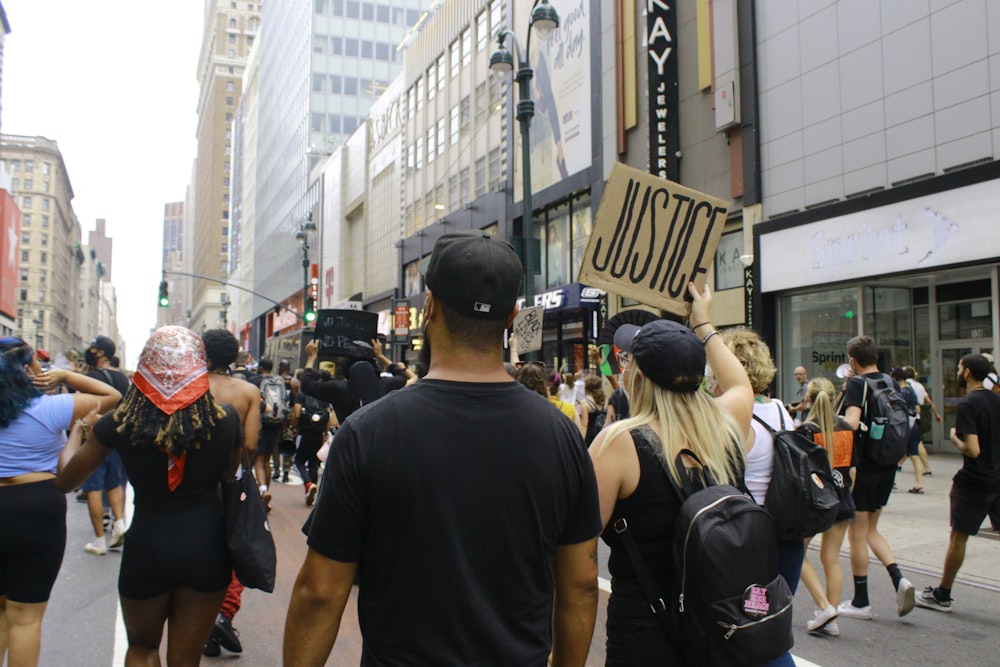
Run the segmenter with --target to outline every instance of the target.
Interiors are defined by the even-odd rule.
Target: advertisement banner
[[[410,328],[410,308],[408,300],[395,300],[393,303],[393,334],[397,342],[407,342],[409,338]]]
[[[530,53],[524,54],[532,70],[531,97],[536,105],[530,128],[531,186],[534,194],[588,167],[592,162],[591,83],[591,3],[587,0],[549,0],[559,16],[559,28],[544,42],[534,32],[531,36]],[[516,0],[513,21],[514,31],[519,37],[526,36],[533,0]],[[522,200],[521,142],[518,138],[514,143],[514,201]]]
[[[0,312],[12,319],[16,319],[17,305],[17,288],[19,276],[19,238],[21,222],[21,214],[10,194],[5,190],[0,190],[0,256],[4,259],[2,268],[0,268]]]
[[[687,284],[693,280],[698,290],[704,289],[707,272],[711,268],[727,216],[727,202],[616,162],[613,167],[596,218],[594,231],[590,238],[579,275],[579,281],[685,317],[691,312]]]

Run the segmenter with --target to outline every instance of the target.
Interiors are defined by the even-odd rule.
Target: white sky
[[[132,368],[156,320],[156,300],[161,268],[163,207],[166,202],[184,201],[195,151],[196,110],[198,91],[196,72],[203,22],[204,0],[172,0],[163,3],[144,0],[1,0],[12,29],[4,41],[1,130],[4,134],[41,135],[58,142],[75,195],[72,205],[81,225],[84,244],[98,217],[107,219],[107,234],[113,238],[112,278],[118,297],[118,325],[127,345],[125,363]]]

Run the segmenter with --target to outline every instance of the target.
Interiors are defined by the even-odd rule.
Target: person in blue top
[[[50,593],[61,565],[66,541],[66,496],[56,488],[54,480],[59,457],[67,441],[65,431],[70,428],[70,438],[79,442],[87,425],[95,421],[98,413],[111,408],[121,397],[118,391],[105,383],[74,372],[60,369],[43,370],[35,351],[19,337],[2,337],[0,341],[0,665],[6,658],[9,665],[38,665],[42,620]],[[47,394],[63,383],[76,392],[69,394]]]

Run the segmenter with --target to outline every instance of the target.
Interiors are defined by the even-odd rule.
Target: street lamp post
[[[544,42],[559,25],[559,16],[547,0],[535,0],[531,12],[525,48],[522,54],[516,34],[508,30],[500,31],[496,36],[498,47],[490,56],[489,65],[494,75],[507,79],[513,74],[518,87],[518,101],[516,109],[516,117],[519,123],[522,153],[522,231],[524,239],[525,283],[525,301],[527,308],[534,305],[534,277],[540,270],[540,244],[534,240],[530,156],[530,126],[534,113],[534,103],[531,98],[530,83],[533,77],[533,72],[528,61],[532,28]],[[505,47],[508,38],[513,45],[513,54]],[[515,61],[518,69],[514,74]]]
[[[311,219],[311,213],[308,220],[300,224],[300,229],[296,234],[296,238],[302,245],[303,288],[303,313],[305,312],[310,290],[309,265],[310,267],[309,252],[310,248],[308,234],[317,230],[316,224]]]
[[[220,297],[220,304],[222,307],[222,329],[228,329],[228,309],[232,304],[232,303],[227,293],[223,292]]]

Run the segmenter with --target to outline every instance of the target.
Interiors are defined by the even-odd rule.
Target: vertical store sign
[[[410,333],[410,308],[408,299],[394,300],[393,305],[393,323],[392,330],[396,343],[405,343],[409,341]]]
[[[665,0],[646,0],[646,40],[648,56],[647,68],[649,89],[648,93],[650,140],[650,172],[662,178],[680,182],[678,153],[679,147],[678,94],[678,71],[675,40],[676,28],[676,13]]]

